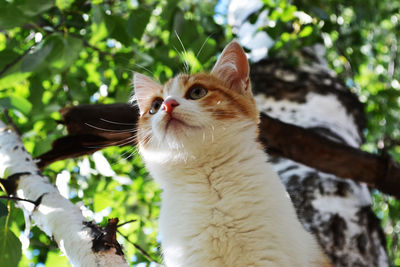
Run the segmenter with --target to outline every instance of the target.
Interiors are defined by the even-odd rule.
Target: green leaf
[[[140,7],[137,9],[132,11],[129,17],[127,24],[127,31],[130,37],[136,38],[136,39],[140,40],[150,19],[151,13],[147,8],[140,8]]]
[[[93,203],[94,207],[94,211],[97,212],[101,211],[106,208],[109,207],[113,206],[113,204],[114,202],[112,197],[111,197],[109,192],[105,191],[101,192],[98,192],[94,197]]]
[[[91,12],[92,14],[92,19],[95,24],[100,24],[103,20],[105,15],[100,5],[92,4]]]
[[[93,22],[90,27],[91,29],[92,34],[90,39],[89,42],[91,45],[95,45],[100,41],[107,37],[108,35],[106,24],[104,20],[105,15],[102,9],[99,5],[92,4],[91,12],[92,16]]]
[[[15,235],[15,234],[8,229],[0,229],[0,266],[17,266],[21,258],[21,244],[19,240]]]
[[[129,46],[131,42],[131,38],[128,34],[126,30],[126,24],[127,24],[126,20],[118,16],[111,15],[107,15],[105,18],[106,26],[109,33],[109,37],[113,38],[117,40],[126,46]]]
[[[83,41],[77,38],[69,36],[65,36],[57,34],[48,38],[47,42],[51,43],[53,44],[53,48],[50,53],[46,59],[47,64],[53,72],[57,73],[63,71],[72,65],[79,56],[79,52],[80,53],[83,46]]]
[[[34,16],[43,12],[49,9],[54,6],[54,0],[25,0],[21,1],[18,1],[18,7],[25,15],[30,16]]]
[[[36,49],[37,50],[32,53],[28,54],[22,59],[21,70],[23,72],[28,72],[32,71],[43,62],[50,53],[51,52],[53,47],[53,43],[45,43],[47,44],[43,44]]]
[[[189,20],[185,19],[184,14],[181,10],[175,14],[173,25],[173,31],[170,35],[170,41],[171,47],[175,47],[179,52],[184,52],[184,47],[186,51],[191,49],[197,52],[200,48],[202,43],[201,41],[197,42],[196,41],[205,39],[198,30],[197,23],[193,20]]]
[[[31,76],[29,80],[30,87],[29,88],[30,94],[28,98],[33,107],[31,112],[39,114],[43,113],[43,105],[42,101],[43,93],[45,89],[43,88],[42,83],[43,78],[38,76]]]
[[[31,74],[27,72],[23,73],[17,70],[21,69],[20,68],[20,63],[11,68],[6,74],[8,74],[3,76],[0,79],[0,90],[4,88],[10,88],[19,83],[25,80],[25,79]]]
[[[171,26],[173,22],[173,16],[177,11],[179,8],[178,6],[179,0],[172,0],[168,1],[166,6],[163,9],[163,11],[161,15],[163,20],[165,20],[167,24],[168,25],[166,25],[168,29],[172,27]]]
[[[7,29],[12,28],[23,25],[24,24],[28,22],[30,18],[24,15],[22,11],[16,7],[15,3],[11,4],[4,0],[0,0],[0,8],[1,12],[0,21],[0,29]]]
[[[26,79],[26,78],[31,74],[26,72],[24,73],[21,72],[21,61],[20,61],[13,65],[13,62],[18,58],[19,54],[16,53],[7,47],[7,49],[1,52],[0,53],[0,70],[4,70],[4,68],[8,68],[7,69],[0,77],[0,90],[4,88],[10,88],[21,82]]]
[[[0,69],[2,69],[8,64],[14,60],[19,56],[19,54],[8,48],[0,52]]]
[[[73,2],[73,0],[56,0],[56,4],[59,9],[63,10],[69,8]]]
[[[23,113],[23,114],[28,115],[32,107],[31,103],[27,100],[21,97],[20,97],[13,95],[12,96],[0,98],[0,107],[3,108],[16,109]]]
[[[0,203],[0,217],[6,216],[8,214],[8,210],[6,206],[1,202]]]
[[[69,267],[70,265],[68,262],[67,258],[64,256],[60,254],[62,253],[58,251],[54,252],[55,251],[50,251],[47,255],[46,262],[46,266],[50,266],[65,267]]]
[[[306,37],[310,35],[313,31],[313,30],[312,26],[308,26],[310,25],[306,26],[301,30],[300,34],[299,32],[299,37]]]
[[[297,9],[296,6],[292,5],[288,5],[290,6],[285,7],[283,13],[282,11],[281,19],[283,22],[287,22],[295,18],[294,13]]]

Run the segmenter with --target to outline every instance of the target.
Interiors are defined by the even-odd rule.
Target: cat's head
[[[140,111],[137,138],[140,151],[156,151],[161,152],[186,150],[187,151],[201,151],[202,147],[220,143],[229,139],[233,140],[248,131],[255,132],[259,119],[251,89],[249,78],[249,65],[245,54],[239,43],[232,42],[226,46],[217,62],[210,73],[201,73],[192,75],[186,74],[181,74],[171,79],[163,85],[142,74],[134,73],[134,80],[135,98]]]

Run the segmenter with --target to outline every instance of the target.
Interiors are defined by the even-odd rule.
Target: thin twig
[[[156,260],[140,246],[139,245],[135,243],[130,240],[129,239],[126,235],[122,234],[119,230],[116,231],[125,239],[135,247],[146,259],[152,262],[154,262],[160,264],[160,262]]]
[[[38,204],[34,201],[26,199],[23,199],[18,197],[4,196],[0,196],[0,199],[5,199],[19,201],[23,201],[31,203],[35,205],[36,205]]]
[[[137,221],[136,219],[132,219],[134,220],[130,220],[117,225],[117,229],[118,228],[124,225]]]

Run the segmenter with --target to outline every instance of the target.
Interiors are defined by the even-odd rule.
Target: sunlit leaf
[[[8,229],[1,228],[0,231],[0,251],[1,255],[0,260],[0,266],[17,266],[22,254],[21,248],[21,244],[18,238]]]
[[[69,267],[70,265],[66,256],[62,255],[59,251],[56,252],[52,251],[48,253],[46,260],[46,266],[50,266],[65,267]]]
[[[57,7],[61,9],[62,10],[68,8],[73,2],[73,0],[56,0],[56,3]]]
[[[48,43],[52,44],[53,48],[47,58],[46,57],[46,62],[51,65],[53,72],[60,72],[64,70],[74,63],[76,59],[81,51],[83,44],[82,40],[74,37],[68,36],[65,37],[58,34],[50,37],[47,41]]]
[[[31,103],[27,100],[21,97],[20,97],[13,95],[12,96],[0,98],[0,106],[1,108],[16,109],[23,113],[27,115],[30,111],[32,107]]]
[[[313,31],[313,28],[312,27],[308,25],[309,26],[305,26],[301,31],[300,30],[299,37],[306,37],[310,35]]]

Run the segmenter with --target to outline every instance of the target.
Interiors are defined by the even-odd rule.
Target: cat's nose
[[[161,109],[165,111],[167,113],[171,113],[175,107],[179,105],[179,104],[175,99],[171,98],[166,98],[168,99],[165,99],[161,107]]]

